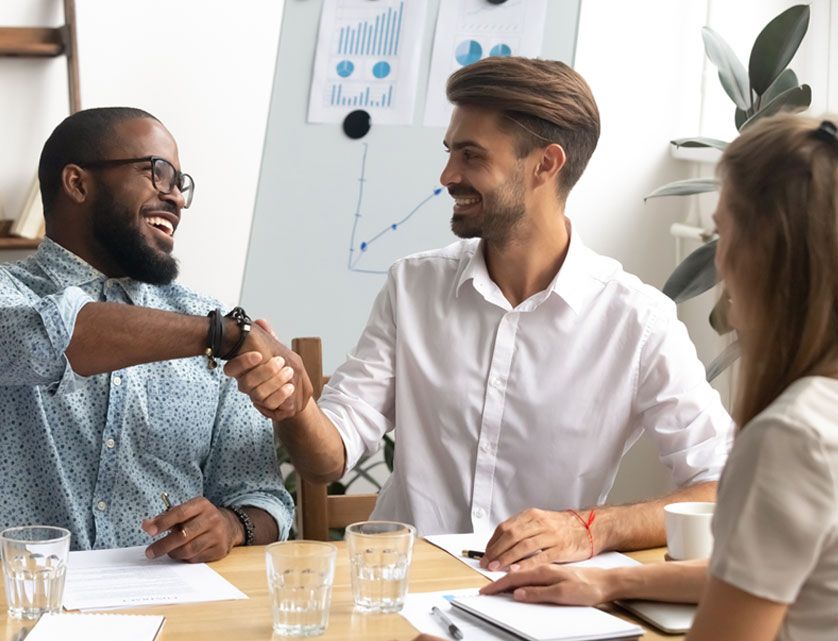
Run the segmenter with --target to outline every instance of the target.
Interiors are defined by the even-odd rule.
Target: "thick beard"
[[[147,244],[135,221],[134,214],[127,208],[120,206],[109,189],[100,183],[100,192],[92,211],[93,235],[101,247],[107,251],[126,276],[141,282],[158,285],[170,284],[178,276],[178,263],[174,257]]]
[[[520,173],[515,173],[508,181],[491,192],[483,194],[482,205],[483,213],[481,217],[476,219],[463,215],[453,214],[451,221],[451,228],[453,233],[460,238],[481,238],[497,246],[505,246],[511,238],[513,229],[525,216],[524,191],[524,184]]]

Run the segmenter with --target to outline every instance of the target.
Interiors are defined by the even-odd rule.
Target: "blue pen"
[[[433,605],[431,612],[432,616],[445,628],[451,637],[458,641],[464,640],[464,636],[461,630],[437,607]]]

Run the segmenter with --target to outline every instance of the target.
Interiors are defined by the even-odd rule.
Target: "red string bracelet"
[[[590,545],[590,558],[594,557],[594,543],[591,528],[591,526],[595,519],[595,511],[592,509],[589,515],[587,521],[577,512],[573,510],[567,510],[578,519],[585,529]]]

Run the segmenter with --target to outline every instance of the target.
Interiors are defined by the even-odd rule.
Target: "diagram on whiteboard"
[[[366,180],[366,168],[368,145],[364,142],[358,181],[358,192],[350,240],[347,266],[349,271],[376,274],[386,274],[388,269],[379,267],[369,267],[359,264],[374,247],[378,243],[387,239],[387,237],[398,232],[418,213],[445,190],[441,187],[433,188],[428,194],[413,206],[401,213],[397,217],[382,228],[374,229],[374,233],[368,236],[363,235],[361,224],[364,217],[364,191]]]
[[[426,2],[417,0],[325,0],[321,16],[309,102],[308,121],[315,123],[340,123],[351,110],[363,109],[371,113],[374,124],[412,124],[414,110],[423,32],[425,25]]]
[[[448,0],[440,3],[435,35],[424,120],[425,126],[447,126],[452,108],[445,98],[445,84],[449,75],[458,69],[490,56],[520,56],[533,57],[541,54],[547,4],[547,0],[509,0],[499,5],[491,4],[483,0]]]

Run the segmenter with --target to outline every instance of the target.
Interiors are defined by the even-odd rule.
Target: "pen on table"
[[[462,631],[436,606],[433,606],[431,610],[431,615],[446,629],[450,636],[459,641],[464,638]]]
[[[478,559],[483,557],[485,553],[483,551],[473,550],[463,550],[461,554],[464,558],[465,557],[473,559]]]

